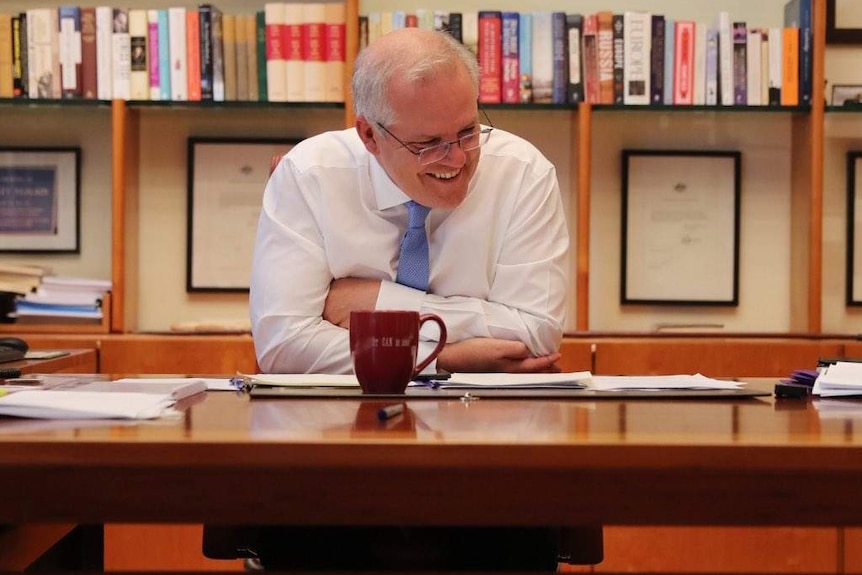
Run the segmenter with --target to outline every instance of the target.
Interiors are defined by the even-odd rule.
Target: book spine
[[[201,101],[202,97],[201,73],[200,28],[200,20],[199,11],[190,7],[186,13],[186,57],[187,63],[186,74],[188,97],[188,101]]]
[[[255,14],[255,20],[256,36],[258,93],[259,101],[268,101],[267,57],[265,12],[259,9]]]
[[[241,101],[249,101],[248,73],[248,56],[246,36],[245,15],[237,15],[235,23],[235,58],[236,80],[236,100]]]
[[[597,23],[598,27],[597,40],[597,57],[599,92],[599,103],[604,104],[613,104],[614,100],[614,46],[613,13],[608,11],[597,12]]]
[[[663,68],[664,72],[663,95],[663,104],[668,105],[673,105],[674,95],[674,85],[676,69],[675,62],[676,53],[675,38],[676,21],[665,17],[664,57]]]
[[[26,12],[21,12],[19,16],[21,67],[21,97],[29,98],[29,63],[28,34],[29,25],[28,24],[28,18]]]
[[[281,27],[282,41],[285,48],[286,94],[287,102],[301,102],[305,100],[305,72],[303,26],[305,16],[302,4],[287,3],[285,13],[285,24]]]
[[[225,74],[224,51],[223,28],[223,14],[217,7],[213,6],[211,14],[211,29],[213,73],[212,87],[214,101],[225,101]]]
[[[719,34],[717,29],[713,28],[707,29],[706,54],[705,77],[705,104],[714,106],[719,104],[720,100],[719,95]]]
[[[733,45],[732,30],[730,20],[729,12],[720,12],[718,18],[719,80],[719,96],[721,105],[730,106],[734,104],[733,50]]]
[[[97,99],[102,100],[111,100],[113,96],[113,55],[112,8],[105,6],[97,6],[96,11],[96,52],[97,74]]]
[[[572,13],[566,15],[566,21],[568,37],[568,49],[569,81],[567,93],[567,103],[578,103],[584,100],[584,92],[582,72],[582,59],[581,55],[582,45],[583,15]]]
[[[750,106],[757,106],[761,105],[761,92],[760,88],[761,78],[761,35],[760,30],[750,28],[747,32],[746,53],[746,104]]]
[[[271,2],[264,5],[264,10],[266,57],[267,101],[274,102],[282,102],[287,101],[286,59],[286,48],[283,42],[283,36],[281,29],[285,24],[285,4],[280,2]]]
[[[553,53],[552,58],[553,71],[552,80],[552,104],[563,104],[567,103],[569,81],[568,58],[568,37],[565,12],[556,11],[551,14],[551,29]]]
[[[244,16],[243,21],[246,31],[247,76],[248,94],[249,101],[259,101],[258,80],[257,45],[257,36],[256,15],[252,13]]]
[[[519,39],[519,27],[520,21],[518,12],[502,12],[502,47],[501,51],[502,83],[502,103],[518,103],[520,99]]]
[[[770,28],[768,32],[769,42],[769,85],[767,97],[768,105],[773,106],[781,106],[781,100],[782,77],[783,63],[783,29],[779,28]]]
[[[345,7],[344,3],[331,3],[326,5],[325,34],[324,40],[326,68],[325,101],[332,102],[344,102],[344,74],[346,58],[346,38]]]
[[[532,19],[532,36],[533,40],[532,53],[532,97],[534,103],[550,103],[552,95],[553,69],[553,54],[551,28],[551,12],[545,11],[533,12]]]
[[[171,79],[172,101],[188,101],[188,96],[186,33],[187,29],[186,20],[186,9],[181,7],[170,7],[168,11],[169,20],[171,68]]]
[[[799,103],[803,105],[810,105],[811,101],[812,79],[812,0],[790,0],[784,6],[784,26],[790,28],[799,28],[799,54],[798,58],[799,64],[798,82],[799,86]]]
[[[97,63],[97,40],[96,17],[95,8],[91,7],[81,8],[81,79],[82,97],[86,99],[96,99],[98,90],[97,76],[98,72]]]
[[[199,49],[200,69],[200,86],[201,100],[206,101],[212,101],[214,97],[213,90],[213,49],[212,26],[212,5],[204,4],[199,7],[199,29],[200,45]]]
[[[446,29],[456,40],[463,43],[463,20],[462,13],[458,12],[450,12],[448,18],[448,25]],[[417,23],[418,25],[418,18]]]
[[[614,83],[613,88],[614,104],[623,104],[624,100],[624,62],[625,58],[624,37],[624,19],[623,14],[619,13],[613,15],[613,73]]]
[[[664,98],[664,60],[665,20],[664,16],[653,14],[651,20],[651,39],[650,62],[649,70],[650,76],[650,102],[655,105],[663,104]]]
[[[583,17],[582,63],[583,69],[584,100],[592,104],[600,103],[600,93],[598,63],[598,22],[596,14],[588,14]]]
[[[24,82],[23,65],[23,53],[25,45],[22,42],[21,24],[22,18],[20,14],[13,17],[11,21],[12,35],[12,60],[13,82],[12,91],[13,97],[20,98],[26,96],[26,82]]]
[[[158,9],[159,29],[159,76],[160,100],[170,101],[172,97],[171,84],[171,67],[169,18],[167,9]]]
[[[694,56],[695,32],[695,23],[691,21],[679,21],[675,23],[674,40],[675,47],[674,52],[674,72],[673,105],[690,105],[694,103],[694,72],[695,60]]]
[[[704,105],[706,96],[706,64],[707,56],[706,52],[707,40],[707,27],[703,24],[699,23],[695,23],[694,30],[694,37],[695,45],[693,71],[694,75],[693,94],[693,103],[696,105]]]
[[[159,25],[158,10],[150,9],[147,12],[147,17],[148,31],[147,38],[149,78],[149,99],[156,101],[161,100],[161,91],[159,82],[160,78],[160,72],[159,67],[160,63],[159,48]]]
[[[13,16],[9,14],[0,13],[0,98],[13,98],[13,39],[12,24]]]
[[[532,14],[527,12],[519,13],[519,44],[518,48],[519,62],[519,103],[530,103],[532,100]]]
[[[113,19],[112,53],[113,57],[113,81],[112,90],[114,99],[129,100],[131,91],[130,75],[131,71],[131,42],[129,30],[128,10],[123,8],[114,8],[112,13]]]
[[[128,11],[129,19],[130,55],[130,100],[149,100],[149,74],[147,41],[148,33],[148,23],[146,10],[140,9],[132,9]]]
[[[783,35],[782,58],[782,87],[780,100],[781,106],[797,106],[799,102],[799,28],[783,28]]]
[[[651,15],[647,13],[627,12],[624,15],[624,44],[625,54],[624,77],[624,104],[629,105],[645,105],[650,103],[650,64],[651,42]]]
[[[83,94],[82,84],[81,31],[80,8],[76,6],[60,6],[58,10],[59,29],[58,27],[61,82],[61,92],[63,98],[80,98]]]
[[[316,3],[306,3],[303,7],[302,40],[302,53],[304,65],[304,83],[303,100],[311,102],[321,102],[326,100],[326,74],[324,37],[325,39],[325,20],[326,16],[324,4]]]
[[[479,102],[484,103],[500,103],[502,98],[501,81],[501,42],[502,14],[498,11],[481,11],[478,18],[479,28],[479,65],[480,69]]]
[[[733,69],[734,105],[743,106],[747,104],[747,27],[745,22],[735,22],[732,24],[733,36]]]
[[[236,62],[237,58],[236,49],[236,16],[233,14],[222,14],[221,18],[222,24],[223,60],[224,94],[223,101],[233,101],[237,100],[237,67]]]

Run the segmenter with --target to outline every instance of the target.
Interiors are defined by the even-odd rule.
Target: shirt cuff
[[[420,312],[423,301],[425,296],[425,292],[393,282],[383,280],[381,281],[375,308],[377,310],[406,310]]]

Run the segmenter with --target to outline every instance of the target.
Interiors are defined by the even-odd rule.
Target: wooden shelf
[[[112,308],[111,305],[111,292],[105,294],[102,300],[102,305],[103,317],[99,323],[67,323],[45,324],[31,324],[27,323],[21,324],[16,323],[8,324],[0,324],[0,334],[7,333],[13,333],[17,334],[22,332],[46,334],[51,333],[74,334],[78,333],[83,334],[102,334],[110,332]]]

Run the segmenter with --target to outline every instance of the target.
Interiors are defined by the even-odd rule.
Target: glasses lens
[[[420,165],[427,165],[442,160],[448,153],[450,147],[449,143],[445,142],[434,146],[423,149],[419,154],[418,159]]]

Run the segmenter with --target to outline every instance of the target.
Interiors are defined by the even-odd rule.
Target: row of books
[[[345,28],[344,3],[273,3],[252,14],[227,14],[210,4],[201,4],[198,9],[179,7],[156,9],[62,6],[56,9],[39,8],[16,14],[0,14],[0,97],[59,98],[189,101],[287,101],[344,102]],[[270,13],[298,13],[298,21],[276,23],[269,17]]]
[[[68,323],[100,323],[103,317],[102,300],[111,289],[112,283],[108,280],[54,275],[49,268],[40,266],[0,264],[0,293],[14,296],[14,306],[1,321],[23,324]]]
[[[481,68],[480,99],[483,103],[539,103],[570,104],[584,101],[596,104],[659,105],[808,105],[811,97],[811,0],[792,0],[785,5],[783,27],[762,28],[733,20],[728,12],[720,12],[712,25],[645,12],[583,14],[545,11],[535,12],[484,11],[474,12],[447,12],[431,10],[375,12],[360,17],[360,47],[391,30],[406,27],[446,30],[476,53]]]

